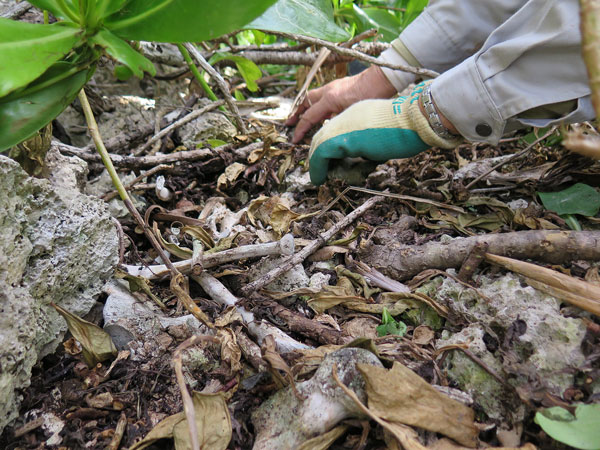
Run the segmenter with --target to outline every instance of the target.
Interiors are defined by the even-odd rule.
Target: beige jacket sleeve
[[[563,122],[574,122],[588,120],[594,117],[586,71],[581,55],[581,39],[579,27],[579,8],[577,0],[530,0],[526,1],[504,0],[433,0],[420,16],[403,31],[392,47],[396,53],[407,59],[413,58],[420,66],[443,72],[432,84],[432,95],[439,109],[451,121],[464,137],[470,140],[496,143],[506,131],[528,125],[545,126]],[[542,106],[557,104],[574,105],[565,115],[547,114],[548,108],[538,117],[530,111],[540,111]]]

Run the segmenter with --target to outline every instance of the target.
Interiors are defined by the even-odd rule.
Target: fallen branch
[[[256,64],[302,65],[307,66],[312,66],[315,62],[317,58],[318,52],[312,53],[307,53],[303,51],[275,51],[253,50],[246,50],[237,54],[250,60]],[[372,57],[377,57],[384,51],[389,48],[389,44],[380,42],[364,42],[358,44],[352,49],[362,55],[366,55]],[[340,63],[346,63],[358,59],[356,56],[352,56],[337,54],[330,54],[324,62],[323,66],[329,66]],[[217,63],[216,66],[225,65],[231,65],[231,61],[224,60]],[[386,63],[383,67],[388,66]]]
[[[511,271],[525,276],[527,283],[533,287],[574,305],[584,310],[600,316],[600,287],[553,270],[525,262],[488,253],[485,256],[486,261],[499,265]]]
[[[292,311],[280,304],[264,297],[260,297],[258,301],[260,308],[267,308],[270,314],[272,314],[285,322],[290,331],[301,334],[323,345],[343,345],[353,341],[351,337],[326,325],[320,323]]]
[[[383,245],[372,244],[360,250],[361,260],[389,276],[398,280],[406,280],[426,269],[437,269],[458,268],[476,244],[487,243],[489,253],[523,259],[532,259],[548,263],[562,263],[573,259],[594,260],[600,259],[600,231],[549,231],[535,230],[496,234],[487,234],[464,238],[457,238],[445,243],[433,242],[418,246],[410,246],[394,243]]]
[[[205,269],[241,259],[254,258],[266,256],[291,256],[294,252],[294,239],[291,233],[283,236],[281,240],[269,243],[249,245],[239,247],[215,253],[203,255],[200,263]],[[125,270],[132,276],[140,276],[151,280],[163,277],[169,273],[169,268],[165,265],[140,266],[128,265],[124,265]],[[183,273],[187,273],[191,271],[193,267],[193,258],[181,261],[175,262],[174,266]]]
[[[252,293],[262,288],[296,265],[302,263],[305,259],[330,240],[341,230],[350,224],[377,203],[384,199],[380,195],[369,199],[362,205],[348,215],[341,221],[333,226],[314,241],[299,252],[292,256],[278,267],[268,272],[258,279],[245,286],[242,290],[243,295],[247,296]]]
[[[355,50],[341,47],[331,42],[307,36],[297,35],[292,33],[268,31],[269,34],[278,35],[282,37],[307,43],[313,45],[327,48],[333,52],[355,59],[367,62],[376,65],[389,68],[393,70],[399,70],[430,78],[435,78],[440,75],[436,72],[431,70],[405,65],[389,64]]]
[[[206,272],[199,275],[192,275],[191,278],[198,283],[211,298],[224,306],[235,307],[242,318],[250,333],[257,339],[260,346],[268,335],[273,338],[280,353],[287,353],[294,350],[311,348],[310,347],[297,341],[286,334],[278,328],[263,320],[255,320],[254,314],[248,311],[242,306],[238,306],[238,299],[218,280]]]
[[[115,166],[120,168],[137,169],[152,167],[162,164],[169,164],[181,162],[188,162],[208,159],[217,155],[222,152],[233,154],[236,158],[245,159],[253,151],[265,145],[261,142],[256,142],[240,148],[235,148],[234,144],[227,144],[214,149],[204,148],[159,155],[137,156],[124,156],[111,153],[109,155]],[[61,153],[77,156],[89,163],[100,163],[101,159],[98,155],[89,153],[77,147],[72,146],[56,141],[52,142]]]

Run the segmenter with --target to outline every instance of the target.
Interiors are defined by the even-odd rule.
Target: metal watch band
[[[422,95],[424,108],[428,116],[428,121],[434,132],[444,139],[452,140],[458,137],[449,132],[447,128],[442,124],[440,117],[433,103],[431,92],[431,85],[427,85]]]

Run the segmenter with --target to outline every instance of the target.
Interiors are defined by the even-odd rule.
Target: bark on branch
[[[600,259],[600,231],[542,231],[535,230],[496,234],[489,234],[455,239],[447,243],[433,242],[418,246],[409,246],[391,243],[387,245],[370,245],[360,250],[360,260],[397,280],[406,280],[426,269],[437,269],[458,268],[476,244],[488,244],[488,253],[519,259],[531,259],[548,263],[562,263],[573,259],[594,260]]]

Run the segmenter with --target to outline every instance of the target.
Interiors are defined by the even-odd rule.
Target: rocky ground
[[[54,122],[55,141],[47,159],[76,155],[89,164],[81,182],[82,198],[101,208],[104,237],[89,239],[110,242],[114,266],[120,252],[118,268],[95,301],[73,310],[109,333],[119,355],[89,367],[78,344],[68,333],[55,351],[22,339],[18,345],[39,349],[11,363],[22,370],[17,381],[11,377],[10,402],[0,443],[1,448],[130,448],[154,429],[158,440],[145,442],[152,448],[184,448],[189,428],[160,422],[183,411],[182,392],[175,373],[194,394],[197,415],[209,418],[198,430],[206,448],[397,448],[402,435],[404,448],[568,448],[550,438],[532,419],[539,408],[598,402],[600,389],[599,316],[573,305],[573,288],[558,289],[522,268],[485,259],[485,251],[514,259],[529,260],[598,290],[598,217],[576,216],[585,233],[573,238],[566,219],[542,206],[538,192],[556,191],[579,182],[598,187],[599,163],[563,149],[558,131],[528,130],[507,137],[499,146],[465,143],[453,151],[432,150],[407,160],[397,160],[376,166],[353,160],[336,166],[325,186],[313,187],[304,168],[309,143],[289,145],[290,130],[280,124],[294,98],[286,80],[262,85],[259,99],[271,108],[248,104],[241,112],[250,133],[241,133],[230,118],[215,108],[142,149],[162,119],[164,126],[195,109],[212,106],[176,59],[172,65],[160,64],[158,78],[120,82],[112,77],[110,61],[97,72],[88,89],[103,136],[135,204],[174,262],[187,260],[184,289],[206,317],[195,314],[177,298],[161,261],[118,198],[91,147],[79,104],[73,104]],[[331,373],[335,365],[342,380],[373,411],[372,420],[342,393]],[[105,270],[87,264],[107,257],[104,248],[71,263],[86,272]],[[280,241],[233,258],[219,261],[217,252]],[[61,284],[60,279],[44,278],[20,286],[38,300],[44,283]],[[287,263],[293,250],[307,253],[272,281],[263,277]],[[16,175],[11,189],[29,179],[13,162],[4,162]],[[243,81],[224,68],[232,87]],[[61,322],[61,330],[51,330],[52,339],[63,337],[66,326]],[[182,161],[182,151],[196,150],[196,157]],[[336,432],[318,441],[309,441],[332,428]],[[83,226],[65,233],[89,236]],[[152,279],[147,285],[132,276],[140,274]],[[49,189],[35,179],[31,189]],[[15,214],[15,202],[0,205]],[[19,292],[11,288],[0,296],[14,296]],[[120,223],[109,227],[108,213]],[[32,275],[21,273],[14,278],[31,280]],[[537,144],[514,156],[544,134]],[[403,388],[413,393],[396,399]],[[27,320],[43,320],[38,311]],[[21,229],[5,239],[14,242]]]

